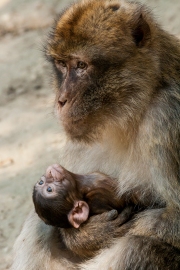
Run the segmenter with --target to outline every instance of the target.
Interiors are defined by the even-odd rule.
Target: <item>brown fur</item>
[[[50,225],[64,228],[67,227],[72,227],[67,220],[67,216],[69,212],[73,209],[75,202],[82,201],[86,201],[89,207],[89,216],[100,214],[106,211],[111,211],[109,210],[115,209],[121,212],[123,208],[127,205],[125,197],[118,198],[117,194],[118,182],[114,179],[112,179],[106,175],[98,172],[86,175],[79,175],[68,171],[64,168],[58,164],[54,164],[49,166],[46,174],[41,177],[41,184],[38,180],[38,183],[34,186],[33,193],[33,200],[37,214]],[[49,187],[53,188],[50,193],[44,191]],[[53,213],[52,220],[50,216],[51,212]],[[64,223],[67,226],[63,226]]]
[[[61,152],[61,164],[69,170],[74,171],[78,169],[78,173],[83,174],[94,171],[99,171],[119,179],[119,196],[126,195],[135,198],[135,202],[145,204],[150,208],[154,203],[160,206],[156,209],[149,209],[136,215],[135,219],[120,227],[110,226],[106,216],[102,215],[88,222],[86,227],[75,236],[80,240],[83,234],[88,235],[94,246],[102,241],[101,253],[83,264],[75,264],[60,251],[55,261],[50,254],[49,241],[47,237],[42,248],[37,246],[36,242],[41,241],[46,232],[37,235],[37,227],[40,222],[36,221],[36,225],[32,225],[30,233],[27,221],[16,243],[17,257],[13,265],[13,270],[56,269],[106,270],[111,269],[116,270],[145,269],[180,270],[180,119],[180,45],[178,40],[160,28],[156,23],[146,8],[137,3],[121,0],[81,0],[62,13],[50,36],[46,51],[47,56],[54,66],[54,85],[56,89],[55,110],[63,125],[68,138],[66,144]],[[41,262],[30,253],[33,247],[37,248],[37,252],[41,255]],[[87,64],[86,68],[82,69],[77,68],[78,60]],[[48,262],[43,261],[46,248],[48,252]],[[112,235],[119,236],[117,240],[113,242]],[[26,243],[22,249],[22,239],[26,239]],[[48,236],[52,231],[48,227]],[[109,238],[112,242],[109,249]],[[54,243],[53,248],[59,247]],[[62,60],[65,65],[62,69]]]
[[[107,216],[106,222],[111,221],[110,225],[113,234],[113,224],[119,226],[127,222],[137,212],[144,210],[146,206],[139,205],[135,205],[134,198],[126,198],[126,196],[119,197],[117,194],[118,182],[115,180],[101,173],[96,173],[85,175],[79,175],[70,172],[58,164],[54,164],[49,166],[45,174],[41,177],[41,181],[34,186],[33,195],[33,200],[36,212],[41,219],[47,224],[52,226],[59,227],[59,232],[62,238],[62,242],[66,247],[70,251],[81,257],[92,257],[102,246],[103,239],[94,246],[94,239],[90,241],[89,237],[86,233],[88,224],[82,224],[87,221],[87,218],[92,216],[101,214],[113,210],[117,210],[103,215]],[[77,213],[77,211],[82,214],[78,217],[80,227],[74,229],[72,220],[74,220],[73,212]],[[102,228],[98,224],[99,232],[102,235]],[[45,191],[51,186],[51,192],[49,193]],[[93,218],[92,217],[90,225],[92,228],[93,222]],[[89,214],[86,218],[85,215],[86,209]],[[105,241],[107,246],[110,239]],[[107,226],[106,230],[110,233],[110,230]],[[115,233],[114,237],[119,234]],[[120,213],[118,218],[117,219],[118,213]],[[79,204],[78,208],[75,206]],[[70,214],[71,219],[68,218]],[[103,234],[106,234],[105,230]]]

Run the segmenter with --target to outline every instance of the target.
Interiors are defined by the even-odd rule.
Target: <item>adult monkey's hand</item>
[[[61,229],[61,233],[65,236],[63,237],[66,247],[81,257],[91,257],[96,254],[98,250],[109,246],[115,237],[121,236],[127,232],[128,228],[127,225],[124,230],[120,226],[127,222],[130,218],[133,212],[133,207],[129,206],[124,209],[119,215],[117,211],[118,210],[114,210],[90,217],[88,221],[80,226],[79,229],[72,228],[68,229]]]

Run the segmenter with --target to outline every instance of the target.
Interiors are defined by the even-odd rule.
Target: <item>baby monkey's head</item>
[[[56,171],[57,168],[52,167],[50,173],[45,176],[42,176],[39,182],[34,186],[33,195],[33,200],[36,212],[38,215],[46,224],[58,227],[65,228],[73,227],[78,228],[80,224],[87,220],[89,215],[89,207],[86,202],[82,200],[82,196],[78,190],[76,181],[71,174],[62,167],[58,167],[58,171]]]

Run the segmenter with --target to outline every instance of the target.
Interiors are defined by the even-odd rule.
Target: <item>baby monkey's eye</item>
[[[40,180],[39,185],[43,185],[44,181],[42,180]]]
[[[47,190],[47,192],[52,192],[52,188],[50,187],[48,187]]]

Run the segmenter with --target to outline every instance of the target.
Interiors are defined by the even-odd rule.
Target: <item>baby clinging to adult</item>
[[[45,174],[41,178],[39,182],[34,186],[33,195],[33,200],[35,207],[35,209],[40,218],[47,224],[62,228],[67,228],[71,227],[78,228],[83,223],[87,221],[90,216],[98,214],[115,209],[119,212],[126,206],[125,199],[117,197],[117,181],[102,173],[95,173],[84,175],[75,174],[68,171],[58,164],[53,164],[55,165],[49,166]],[[129,208],[126,214],[126,219],[132,215],[132,208]]]

